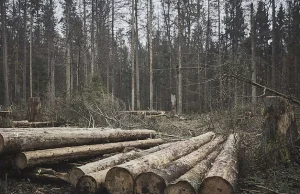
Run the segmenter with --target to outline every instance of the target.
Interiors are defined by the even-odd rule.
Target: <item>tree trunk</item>
[[[31,97],[29,98],[28,107],[28,121],[31,122],[35,122],[39,120],[40,118],[40,112],[41,106],[41,102],[39,97]]]
[[[94,0],[91,1],[92,6],[92,10],[91,17],[92,15],[91,24],[91,76],[93,79],[94,74],[95,64],[95,43],[94,26],[94,17],[95,15]]]
[[[27,100],[26,85],[26,77],[27,75],[26,71],[27,67],[27,36],[26,37],[27,31],[27,0],[24,0],[24,51],[23,66],[23,70],[22,68],[23,74],[23,98],[25,105]]]
[[[74,168],[70,173],[70,180],[71,184],[76,185],[77,181],[79,180],[77,187],[78,190],[83,193],[95,193],[95,192],[103,189],[104,184],[105,180],[105,176],[109,169],[109,167],[120,164],[124,163],[124,162],[138,158],[166,148],[171,146],[175,146],[176,142],[174,143],[169,143],[154,147],[150,149],[143,151],[136,151],[134,150],[124,154],[125,153],[118,154],[114,156],[95,162],[82,166],[78,168]],[[104,172],[106,174],[103,176]]]
[[[32,97],[32,92],[33,94],[32,87],[33,89],[32,84],[32,65],[33,61],[32,57],[33,49],[32,51],[33,47],[32,49],[33,41],[33,14],[34,16],[33,11],[33,5],[31,4],[30,22],[30,60],[29,58],[30,62],[30,70],[29,68],[30,74],[30,97]],[[28,102],[30,103],[32,102]],[[32,104],[28,104],[30,105]]]
[[[256,54],[256,50],[255,39],[256,33],[255,22],[254,13],[253,2],[251,5],[251,55],[252,53],[251,58],[252,65],[251,68],[251,81],[256,83],[256,58],[255,60]],[[257,100],[256,93],[256,87],[254,86],[252,86],[252,95],[251,93],[252,99],[252,103],[255,104],[256,104]]]
[[[111,153],[122,151],[124,148],[129,147],[148,148],[163,143],[163,140],[159,139],[151,139],[147,140],[143,140],[124,142],[112,143],[92,145],[88,145],[73,147],[67,147],[52,149],[40,150],[24,152],[21,153],[16,156],[16,165],[19,169],[23,169],[29,167],[35,166],[39,164],[46,164],[57,163],[61,161],[65,161],[96,156]]]
[[[69,4],[67,2],[66,9],[67,13],[66,24],[66,35],[67,41],[66,46],[67,52],[66,75],[66,99],[68,99],[68,101],[71,97],[71,42],[70,31],[71,33],[70,26],[70,16],[71,8]]]
[[[200,187],[200,184],[205,176],[205,175],[220,152],[221,149],[218,149],[209,154],[207,158],[203,160],[186,173],[180,177],[166,188],[165,190],[165,194],[197,194]]]
[[[8,59],[7,51],[7,47],[6,22],[6,0],[3,0],[2,3],[2,8],[1,12],[2,18],[2,44],[3,50],[2,48],[3,54],[3,67],[4,85],[4,105],[7,109],[10,103],[9,100],[9,82],[8,75],[9,77],[8,63],[7,59]]]
[[[181,1],[179,1],[177,2],[178,6],[178,42],[178,99],[177,113],[180,115],[182,114],[182,44],[182,23],[181,5],[180,7]]]
[[[239,141],[239,137],[235,134],[231,134],[228,138],[225,144],[223,149],[216,159],[212,167],[207,174],[205,178],[201,184],[199,191],[199,193],[204,194],[220,194],[235,193],[235,187],[237,179],[238,171],[238,155]]]
[[[149,56],[150,80],[150,92],[149,90],[150,98],[150,107],[149,105],[150,110],[153,110],[153,53],[152,36],[152,13],[153,15],[152,6],[152,0],[149,0],[148,15],[148,31],[149,41],[148,39],[149,45]]]
[[[135,109],[135,48],[136,50],[135,45],[135,16],[134,12],[135,8],[135,0],[132,0],[132,8],[131,25],[131,110],[134,111]]]
[[[135,37],[136,35],[135,42],[135,52],[136,72],[136,90],[137,106],[137,110],[139,110],[141,109],[140,98],[140,80],[139,59],[139,44],[138,27],[138,0],[135,0]]]
[[[262,150],[266,160],[267,160],[267,166],[271,166],[278,165],[281,163],[288,164],[295,160],[299,159],[299,155],[296,151],[296,145],[299,134],[297,128],[296,120],[292,105],[285,99],[281,97],[275,96],[269,96],[264,99],[265,110],[264,114],[265,116],[265,120],[263,125],[263,129]]]
[[[165,149],[148,155],[141,158],[136,159],[121,165],[116,166],[108,171],[105,181],[106,186],[109,193],[113,193],[132,194],[133,192],[133,186],[134,180],[137,175],[150,169],[151,168],[155,168],[159,166],[164,165],[185,155],[189,153],[203,145],[207,143],[212,139],[215,134],[212,131],[207,133],[196,137],[186,141],[180,142],[176,146],[172,146]]]
[[[183,157],[168,164],[162,168],[161,167],[153,169],[149,171],[144,172],[138,175],[135,180],[134,193],[137,194],[164,194],[165,189],[168,184],[187,172],[195,165],[204,159],[208,155],[216,149],[225,139],[222,137],[217,137],[215,139],[189,154]]]
[[[276,17],[275,4],[275,0],[272,0],[272,32],[272,64],[272,69],[271,71],[272,75],[271,74],[272,81],[272,89],[275,89],[276,91],[276,67],[277,69],[276,64]]]
[[[43,133],[37,133],[33,132],[29,133],[4,133],[0,134],[0,153],[4,152],[8,152],[12,153],[14,152],[31,150],[38,149],[59,148],[57,147],[73,146],[89,144],[96,144],[108,142],[124,141],[131,140],[151,138],[155,135],[155,131],[149,130],[107,130],[105,131],[94,131],[82,132],[82,131],[70,133],[71,132],[51,133],[47,134]]]

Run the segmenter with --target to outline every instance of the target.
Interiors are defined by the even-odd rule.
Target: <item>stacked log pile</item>
[[[198,194],[215,193],[226,194],[234,193],[238,172],[238,151],[239,139],[236,134],[232,134],[227,137],[210,132],[186,140],[168,143],[160,139],[152,139],[155,135],[155,131],[147,130],[97,129],[89,129],[75,128],[71,130],[67,128],[55,128],[29,129],[0,129],[0,161],[14,161],[14,165],[22,171],[34,169],[26,172],[29,176],[64,181],[76,187],[77,192],[86,194],[93,193],[101,193],[105,190],[111,194]],[[49,163],[70,166],[66,172],[56,172],[49,168]],[[103,157],[83,163],[67,163],[89,158],[101,157],[105,154],[112,154],[107,157]],[[45,163],[48,167],[44,168]]]

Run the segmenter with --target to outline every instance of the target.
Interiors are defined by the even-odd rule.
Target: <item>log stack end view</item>
[[[58,178],[61,174],[65,175],[61,178],[75,187],[77,192],[86,194],[93,193],[103,193],[104,190],[111,194],[226,194],[234,193],[238,174],[238,160],[239,138],[237,134],[226,136],[218,135],[213,132],[209,132],[189,139],[168,143],[161,139],[154,139],[156,131],[150,130],[95,129],[71,128],[21,128],[17,129],[0,129],[0,158],[13,158],[16,167],[21,170],[34,168],[57,163],[58,165],[79,160],[85,160],[110,154],[108,157],[100,158],[77,164],[68,170],[68,174],[52,172],[50,177]]]

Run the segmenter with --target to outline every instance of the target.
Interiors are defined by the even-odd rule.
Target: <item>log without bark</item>
[[[200,184],[205,176],[206,172],[208,171],[211,166],[211,165],[220,152],[220,151],[222,147],[221,145],[220,148],[216,150],[207,156],[207,158],[203,160],[186,173],[173,182],[169,185],[167,187],[165,190],[165,194],[196,194],[200,187]]]
[[[128,147],[149,148],[163,143],[164,141],[160,139],[149,139],[147,140],[140,140],[136,141],[122,142],[103,144],[90,145],[70,147],[59,148],[43,150],[30,151],[26,152],[19,153],[16,157],[15,161],[16,165],[19,169],[22,169],[40,164],[44,164],[57,163],[61,161],[66,161],[81,158],[91,157],[100,155],[110,153],[121,151],[125,148]]]
[[[69,179],[70,183],[74,186],[76,186],[78,180],[84,175],[100,171],[106,169],[110,167],[124,163],[127,161],[135,159],[141,157],[168,147],[177,144],[175,143],[166,143],[168,144],[163,144],[149,149],[141,151],[142,150],[133,150],[129,152],[125,153],[121,153],[98,161],[92,162],[82,166],[73,168],[70,172],[69,175]],[[96,189],[92,189],[90,190],[94,190]],[[99,186],[101,182],[100,181]]]
[[[110,168],[103,170],[85,175],[83,176],[79,179],[76,187],[78,192],[84,194],[100,193],[104,193],[106,191],[105,184],[105,178],[109,169]]]
[[[228,138],[225,144],[223,149],[216,159],[212,167],[201,184],[199,191],[200,194],[231,194],[235,193],[235,187],[237,179],[238,171],[238,156],[239,138],[237,134],[231,134]]]
[[[198,163],[204,159],[208,155],[220,146],[220,145],[225,139],[220,136],[210,142],[204,145],[195,151],[179,159],[172,162],[161,168],[151,169],[150,171],[144,172],[138,175],[135,180],[134,189],[134,194],[163,194],[166,187],[171,181],[173,181],[191,169]]]
[[[98,131],[113,130],[111,131],[123,130],[119,128],[84,128],[66,127],[48,127],[46,128],[0,128],[0,133],[9,133],[9,132],[13,133],[20,132],[33,133],[54,133],[71,132],[85,132]]]
[[[124,141],[142,139],[150,138],[155,135],[155,131],[151,130],[116,130],[94,131],[95,130],[83,132],[81,131],[77,132],[75,131],[71,133],[70,132],[52,133],[44,134],[46,133],[35,133],[33,132],[29,133],[17,132],[12,134],[10,133],[4,133],[0,134],[0,153],[5,152],[14,152],[32,150],[41,149],[56,148],[61,147],[82,145],[91,144],[96,144],[110,142]]]
[[[188,140],[180,142],[175,146],[169,147],[160,151],[153,153],[118,166],[111,168],[108,172],[105,180],[105,184],[107,189],[109,193],[129,194],[133,194],[133,186],[134,180],[137,175],[150,169],[151,168],[156,168],[160,166],[164,165],[185,155],[193,151],[203,145],[207,143],[216,135],[212,132],[207,133]]]

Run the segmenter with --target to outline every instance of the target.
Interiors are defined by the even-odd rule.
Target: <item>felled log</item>
[[[264,159],[269,167],[270,166],[278,165],[282,163],[286,164],[292,161],[299,160],[299,154],[296,150],[296,142],[299,136],[296,123],[296,118],[293,109],[292,105],[285,99],[281,97],[273,96],[269,96],[264,98],[265,111],[264,110],[265,120],[263,125],[263,129],[262,150],[264,155],[265,155]]]
[[[173,182],[167,186],[165,190],[165,194],[197,194],[200,187],[200,183],[201,183],[206,173],[209,169],[211,165],[220,152],[220,151],[222,147],[221,145],[220,148],[216,150],[209,154],[206,158],[196,165],[190,170]]]
[[[164,194],[165,187],[172,181],[173,181],[185,173],[202,160],[208,155],[220,146],[220,145],[225,139],[220,136],[210,142],[204,145],[195,151],[191,152],[191,153],[180,158],[170,163],[165,166],[149,170],[138,175],[135,180],[134,189],[134,194]]]
[[[79,131],[67,132],[47,133],[49,134],[31,132],[25,133],[21,132],[11,133],[4,133],[0,134],[0,152],[15,152],[40,149],[56,148],[61,147],[82,145],[91,144],[97,144],[101,143],[122,141],[142,139],[150,138],[155,136],[155,131],[151,130],[113,130],[97,131]]]
[[[228,138],[225,144],[223,149],[216,159],[212,167],[207,174],[200,186],[199,194],[230,194],[235,193],[235,188],[237,179],[238,171],[238,156],[239,138],[237,134],[231,134]]]
[[[53,127],[35,128],[28,128],[24,127],[26,128],[0,128],[0,133],[13,133],[22,132],[30,134],[31,133],[61,133],[68,132],[72,133],[74,132],[78,133],[79,132],[84,132],[103,131],[110,130],[112,131],[123,130],[119,128],[85,128],[67,127]]]
[[[81,177],[78,181],[76,188],[79,193],[85,194],[102,193],[105,191],[106,191],[105,184],[105,180],[107,173],[109,170],[109,168],[100,171],[88,174]]]
[[[13,121],[13,126],[17,128],[33,128],[50,127],[57,127],[67,124],[64,122],[58,122],[54,121],[46,122],[29,122],[26,120],[24,121]]]
[[[137,175],[150,169],[151,168],[155,168],[159,166],[164,165],[185,155],[193,151],[203,145],[207,143],[216,135],[212,132],[207,133],[193,138],[192,139],[180,142],[176,146],[172,146],[162,150],[145,156],[114,167],[109,170],[106,176],[105,183],[107,189],[109,193],[114,193],[133,194],[133,188],[134,180]]]
[[[51,149],[31,151],[19,153],[16,157],[15,161],[16,165],[20,170],[25,168],[34,166],[38,164],[44,164],[57,163],[61,161],[66,161],[80,158],[91,157],[104,154],[116,152],[121,151],[126,147],[130,147],[147,148],[155,146],[163,143],[164,141],[160,139],[150,139],[146,140],[142,140],[124,142],[110,143],[104,144],[88,145],[72,147],[68,147]]]
[[[100,171],[119,164],[125,163],[127,161],[135,159],[166,148],[172,145],[175,145],[175,143],[166,143],[168,144],[164,144],[145,150],[134,150],[130,151],[130,152],[117,154],[113,156],[97,161],[86,164],[79,167],[76,167],[71,170],[69,174],[69,178],[70,182],[75,187],[79,179],[80,178],[85,175],[88,174]],[[94,180],[100,184],[105,181],[104,180],[99,182],[96,180]],[[97,190],[92,188],[88,190]],[[78,188],[81,190],[84,190],[82,189]]]
[[[40,98],[38,97],[30,97],[28,103],[28,121],[31,122],[35,122],[39,120],[40,118],[41,102]]]

